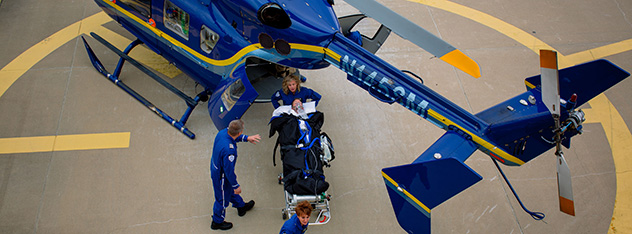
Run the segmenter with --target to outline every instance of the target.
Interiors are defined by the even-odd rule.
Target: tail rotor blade
[[[557,177],[559,198],[560,210],[565,213],[570,215],[575,216],[574,203],[572,188],[571,175],[570,170],[562,153],[557,156]]]
[[[560,114],[560,97],[558,72],[557,55],[556,51],[546,50],[540,50],[541,79],[542,99],[543,102],[547,107],[551,113],[551,114],[559,116]]]
[[[563,212],[573,216],[575,215],[571,176],[570,170],[563,155],[561,148],[561,136],[562,132],[560,124],[560,100],[559,79],[557,57],[557,52],[549,50],[540,50],[541,78],[541,82],[542,100],[552,115],[555,121],[555,139],[554,139],[556,146],[555,154],[557,159],[557,176],[560,210]]]

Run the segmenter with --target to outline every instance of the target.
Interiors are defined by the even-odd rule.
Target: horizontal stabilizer
[[[630,74],[617,66],[606,60],[601,59],[567,68],[559,70],[559,80],[560,98],[568,100],[574,92],[578,96],[577,101],[577,106],[580,106],[588,101],[629,76]],[[540,75],[527,78],[524,80],[528,90],[535,88],[541,87]]]
[[[462,162],[476,150],[476,146],[472,142],[461,135],[449,130],[413,163],[389,168],[384,168],[382,172],[393,207],[400,226],[409,233],[430,233],[430,210],[450,198],[481,180],[483,178]]]

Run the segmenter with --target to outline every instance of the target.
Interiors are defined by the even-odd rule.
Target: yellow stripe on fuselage
[[[458,125],[431,109],[428,109],[427,113],[434,118],[448,126],[452,125],[460,129],[472,137],[472,140],[477,144],[493,153],[497,156],[514,163],[522,166],[525,162],[521,160],[514,156],[507,153],[503,150],[497,147],[491,143],[487,141]]]
[[[429,213],[431,212],[429,208],[411,194],[403,188],[399,187],[398,183],[396,182],[386,174],[383,171],[382,173],[383,177],[392,184],[399,189],[401,189],[401,192],[407,196],[407,197],[413,201],[422,208]]]
[[[533,89],[537,87],[526,80],[525,81],[525,85],[531,89]]]
[[[143,20],[112,2],[108,0],[103,0],[103,2],[132,19],[144,27],[150,30],[159,37],[163,38],[173,44],[185,50],[195,57],[205,62],[215,66],[228,66],[233,64],[250,52],[264,48],[258,43],[249,45],[240,50],[230,58],[222,60],[218,60],[212,59],[203,55],[160,30],[152,26]],[[325,49],[324,47],[295,43],[290,43],[290,48],[295,49],[309,51],[320,53],[325,53]]]
[[[248,46],[243,48],[230,58],[222,60],[218,60],[212,59],[202,55],[196,51],[187,46],[160,30],[152,26],[148,23],[126,10],[117,5],[113,2],[108,0],[103,0],[104,3],[112,7],[118,11],[124,14],[128,17],[132,19],[144,27],[150,30],[159,37],[163,38],[173,44],[185,50],[197,58],[201,59],[202,61],[206,62],[215,66],[226,66],[230,65],[234,63],[248,53],[263,47],[259,44],[252,44]]]

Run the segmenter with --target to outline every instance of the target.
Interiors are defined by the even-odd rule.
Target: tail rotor
[[[557,56],[556,51],[546,50],[541,50],[540,54],[542,94],[542,100],[552,115],[555,122],[554,134],[555,153],[557,160],[557,176],[560,211],[573,216],[575,215],[571,176],[570,170],[562,152],[562,137],[564,132],[570,128],[581,130],[580,126],[584,119],[582,110],[575,111],[573,104],[578,96],[574,95],[568,104],[569,117],[567,121],[564,121],[565,126],[562,127],[560,111],[560,95]]]

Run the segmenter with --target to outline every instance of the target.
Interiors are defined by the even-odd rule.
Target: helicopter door
[[[243,63],[228,76],[230,77],[224,77],[222,82],[213,93],[209,101],[208,108],[210,116],[217,129],[222,129],[227,127],[231,120],[239,119],[247,110],[254,101],[259,95],[250,83],[245,71],[245,67]]]

